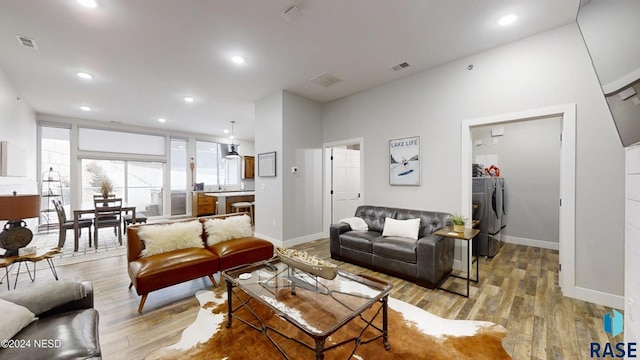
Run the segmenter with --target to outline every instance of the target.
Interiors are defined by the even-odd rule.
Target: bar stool
[[[235,212],[239,212],[248,211],[250,214],[251,221],[253,224],[253,210],[252,203],[250,202],[235,202],[230,205],[234,213]]]

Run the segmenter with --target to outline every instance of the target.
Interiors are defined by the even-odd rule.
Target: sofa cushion
[[[420,224],[420,219],[416,219],[398,220],[390,218],[385,218],[385,225],[383,230],[382,235],[386,237],[389,236],[404,237],[416,240],[418,239],[418,236]]]
[[[340,243],[341,247],[362,251],[371,253],[373,250],[372,244],[377,241],[383,238],[380,232],[370,231],[365,232],[359,231],[349,231],[340,235]]]
[[[129,263],[129,273],[132,280],[136,284],[136,289],[139,294],[145,294],[151,291],[200,277],[213,274],[219,270],[218,263],[218,257],[214,254],[206,249],[194,248],[188,248],[164,253],[149,257],[143,257]]]
[[[200,222],[196,220],[195,221],[179,222],[169,224],[149,225],[138,228],[138,236],[144,242],[145,247],[141,252],[141,257],[146,257],[181,249],[194,248],[203,248],[204,246],[201,236],[202,234],[202,226]]]
[[[417,241],[406,237],[386,237],[381,239],[373,244],[373,253],[379,256],[415,264],[417,261],[416,255]]]
[[[364,219],[368,226],[370,231],[374,231],[382,233],[384,226],[385,219],[388,217],[392,218],[396,218],[396,209],[394,208],[381,207],[363,206],[359,206],[356,211],[355,216],[360,217]]]
[[[232,216],[222,219],[209,219],[204,222],[204,227],[207,234],[207,245],[210,246],[226,240],[238,238],[249,237],[253,235],[253,231],[251,225],[251,218],[245,214],[241,216]]]
[[[1,350],[3,357],[11,360],[32,359],[86,359],[100,356],[100,348],[98,330],[98,312],[94,309],[84,309],[71,311],[41,318],[29,325],[13,338],[17,340],[31,340],[31,348],[5,348]],[[42,341],[44,346],[34,346],[34,339]]]
[[[2,314],[2,320],[3,324],[0,328],[0,340],[7,340],[12,338],[25,327],[35,320],[35,314],[25,307],[2,299],[0,299],[0,314]]]
[[[445,213],[419,210],[399,209],[396,209],[396,219],[401,220],[420,218],[420,226],[418,235],[418,239],[424,237],[440,228],[445,226],[449,214]]]
[[[219,242],[206,248],[219,258],[220,270],[225,270],[239,265],[253,263],[273,257],[273,244],[265,240],[253,237],[245,237]]]

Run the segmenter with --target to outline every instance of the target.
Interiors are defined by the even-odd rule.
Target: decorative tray
[[[310,256],[305,252],[292,249],[287,249],[280,247],[276,247],[276,253],[281,262],[289,266],[323,278],[331,280],[335,278],[339,268],[335,264]]]

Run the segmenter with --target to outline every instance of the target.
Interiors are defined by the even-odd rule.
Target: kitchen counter
[[[255,195],[255,191],[251,190],[247,190],[245,191],[235,191],[213,192],[205,192],[205,196],[214,196],[219,198],[224,197],[245,196],[253,196]]]
[[[223,214],[232,213],[231,204],[238,202],[251,202],[255,201],[255,190],[248,190],[246,191],[236,191],[214,192],[204,192],[204,195],[208,197],[215,197],[217,202],[217,214]]]

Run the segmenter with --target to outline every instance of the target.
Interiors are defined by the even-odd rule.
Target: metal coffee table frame
[[[341,291],[331,290],[325,286],[314,276],[281,264],[273,274],[271,280],[286,273],[286,278],[296,275],[297,279],[290,279],[290,288],[292,296],[296,296],[296,287],[330,296],[351,312],[349,316],[339,321],[326,332],[311,332],[271,304],[256,297],[239,281],[238,276],[243,273],[249,273],[261,269],[265,269],[270,265],[276,265],[280,263],[278,258],[268,260],[248,265],[243,265],[227,270],[222,273],[227,285],[228,318],[226,327],[231,328],[233,318],[264,334],[268,339],[285,358],[290,358],[269,333],[273,332],[286,339],[291,340],[315,352],[317,360],[324,359],[324,352],[352,342],[355,344],[350,357],[354,354],[358,346],[369,343],[381,338],[384,346],[387,351],[391,348],[388,339],[388,295],[393,285],[364,275],[356,275],[342,271],[338,271],[338,276],[360,283],[378,290],[378,294],[358,308],[352,309],[332,295]],[[250,306],[252,299],[266,306],[314,340],[315,346],[310,345],[302,340],[290,337],[277,329],[265,324]],[[356,318],[361,319],[365,325],[358,335],[329,346],[325,346],[326,339],[346,324]],[[235,313],[242,308],[246,308],[258,322],[259,326],[253,324],[239,316]],[[380,305],[371,319],[365,319],[362,313],[376,303]],[[370,327],[381,333],[367,339],[363,339],[363,335]],[[382,329],[373,323],[376,318],[382,314]],[[237,288],[249,296],[245,300],[237,294]],[[269,291],[269,279],[260,285]],[[233,298],[238,300],[240,304],[233,305]]]

